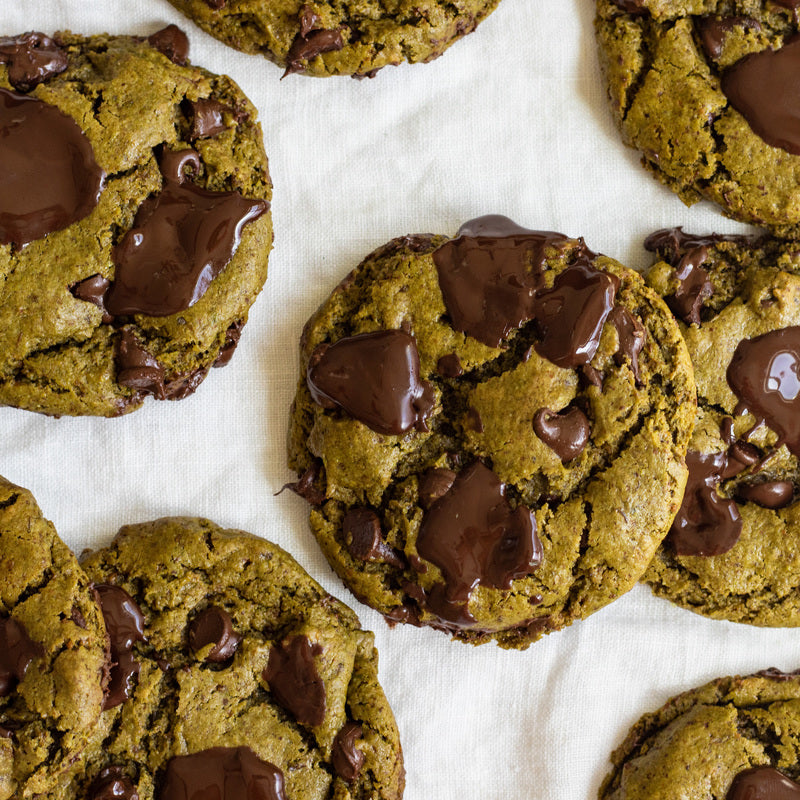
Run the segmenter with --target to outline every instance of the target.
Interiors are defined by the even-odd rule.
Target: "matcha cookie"
[[[0,201],[0,403],[56,415],[119,415],[138,407],[149,394],[159,399],[180,399],[193,392],[212,366],[225,364],[234,349],[250,307],[264,283],[272,234],[268,202],[271,190],[257,112],[232,81],[187,64],[188,40],[172,25],[148,38],[31,34],[0,38],[0,167],[4,176]]]
[[[796,800],[800,793],[800,676],[771,669],[751,676],[721,678],[671,699],[658,711],[644,715],[631,730],[623,743],[612,755],[613,771],[605,780],[599,792],[599,800],[672,800],[679,797],[695,800]]]
[[[106,630],[90,581],[50,523],[42,515],[31,493],[0,478],[0,707],[0,798],[18,800],[46,795],[67,774],[86,745],[101,712],[106,671]]]
[[[297,72],[314,76],[347,75],[372,78],[383,66],[430,61],[442,54],[454,41],[469,33],[494,10],[499,0],[354,0],[184,0],[168,0],[208,33],[234,48],[249,53],[260,53],[286,69],[284,75]]]
[[[316,584],[289,555],[276,546],[241,531],[223,530],[205,519],[169,518],[122,528],[110,546],[89,556],[83,566],[96,583],[109,631],[112,665],[105,709],[76,779],[60,788],[55,797],[97,800],[108,797],[145,800],[187,800],[209,791],[221,800],[255,797],[271,800],[368,798],[394,800],[401,797],[404,778],[402,755],[394,719],[377,679],[377,659],[372,634],[361,630],[355,614]],[[230,794],[231,786],[251,785],[253,794]]]
[[[686,476],[683,459],[695,412],[693,380],[685,346],[667,308],[633,271],[561,234],[525,230],[503,217],[485,217],[465,224],[455,238],[426,235],[400,237],[368,256],[336,289],[305,326],[301,342],[301,375],[292,412],[289,461],[300,477],[291,487],[311,503],[311,527],[331,564],[354,594],[393,621],[432,625],[473,644],[495,639],[503,646],[523,648],[546,633],[588,615],[628,590],[643,572],[678,508]]]
[[[656,232],[645,245],[663,258],[649,271],[648,283],[662,293],[679,318],[695,370],[698,395],[698,419],[687,457],[689,479],[683,505],[668,536],[645,577],[656,593],[703,615],[759,625],[800,626],[800,556],[797,549],[800,542],[800,398],[800,255],[792,244],[769,237],[692,236],[678,229]]]
[[[796,2],[792,0],[597,0],[596,32],[612,110],[626,143],[641,152],[643,164],[688,204],[704,198],[719,204],[730,217],[772,228],[783,235],[800,236],[800,128],[796,123],[800,110],[794,79],[800,64]]]

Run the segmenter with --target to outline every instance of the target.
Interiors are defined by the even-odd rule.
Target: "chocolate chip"
[[[164,55],[171,61],[177,65],[182,66],[186,65],[188,59],[189,49],[189,41],[187,36],[180,28],[173,24],[171,24],[147,37],[149,44]]]
[[[189,644],[192,650],[198,654],[210,645],[214,646],[205,654],[204,661],[212,663],[222,663],[232,658],[241,643],[242,636],[233,630],[232,619],[226,610],[217,606],[209,606],[194,618],[189,625]]]
[[[8,64],[8,78],[12,86],[19,91],[28,92],[36,86],[53,76],[61,73],[67,69],[68,60],[66,51],[45,34],[38,32],[29,32],[18,36],[0,38],[0,63]]]
[[[387,563],[398,568],[403,568],[405,564],[401,556],[390,546],[383,539],[380,520],[375,512],[367,508],[354,508],[347,511],[342,521],[342,533],[347,544],[348,550],[353,557],[363,561]]]

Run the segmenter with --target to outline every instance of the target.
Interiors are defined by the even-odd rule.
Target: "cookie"
[[[642,153],[642,163],[688,205],[702,198],[718,203],[729,217],[772,228],[775,232],[796,237],[800,232],[800,135],[795,121],[800,111],[793,82],[800,60],[796,3],[792,0],[597,0],[596,32],[612,110],[625,142]]]
[[[0,203],[0,403],[55,415],[118,415],[139,407],[147,396],[177,400],[193,392],[212,366],[225,364],[234,349],[250,307],[264,283],[272,237],[269,204],[271,189],[256,111],[232,80],[187,64],[188,40],[172,25],[148,38],[30,34],[0,39],[0,162],[4,177]]]
[[[797,428],[800,351],[800,256],[793,244],[770,237],[693,236],[675,228],[651,235],[646,245],[661,257],[648,274],[648,283],[663,295],[678,316],[694,366],[698,393],[698,419],[687,457],[689,479],[683,504],[669,535],[644,577],[656,593],[703,615],[763,626],[800,626],[800,560],[797,552],[800,539],[800,439]]]
[[[18,800],[42,796],[70,771],[86,745],[101,712],[106,671],[106,629],[89,580],[28,491],[0,478],[0,623],[0,798]]]
[[[599,792],[599,800],[657,800],[680,797],[695,800],[744,800],[760,798],[791,800],[800,796],[800,763],[798,745],[800,734],[800,675],[784,673],[771,669],[751,676],[721,678],[670,699],[661,709],[643,716],[633,727],[620,747],[612,754],[613,770],[606,778]]]
[[[373,77],[383,66],[430,61],[441,55],[454,41],[471,32],[495,9],[500,0],[460,0],[453,2],[438,0],[419,0],[388,3],[369,0],[348,0],[344,2],[289,0],[169,0],[172,4],[208,33],[230,46],[247,53],[260,53],[286,69],[284,75],[299,73],[320,77],[335,75],[351,75],[358,78]]]
[[[122,528],[110,546],[89,555],[83,566],[97,585],[109,630],[112,664],[105,711],[76,778],[61,787],[56,797],[95,800],[108,797],[147,800],[185,800],[202,795],[231,800],[246,796],[269,800],[370,798],[392,800],[401,797],[404,779],[401,750],[394,718],[377,680],[377,658],[372,634],[361,630],[355,614],[314,582],[291,557],[275,545],[240,531],[223,530],[205,519],[167,518]]]
[[[686,476],[683,460],[695,412],[693,379],[684,344],[667,308],[635,272],[559,233],[526,230],[503,217],[491,216],[466,223],[455,237],[424,235],[400,237],[368,256],[339,286],[306,324],[301,341],[301,374],[292,413],[288,461],[299,477],[291,487],[311,503],[310,525],[330,563],[354,594],[395,622],[431,625],[475,644],[491,640],[517,649],[596,610],[627,591],[640,577],[677,511]]]

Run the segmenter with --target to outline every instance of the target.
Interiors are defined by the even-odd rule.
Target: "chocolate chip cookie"
[[[251,306],[265,279],[272,234],[269,207],[271,189],[256,111],[232,80],[187,64],[188,40],[172,25],[148,38],[33,34],[0,38],[0,168],[4,176],[0,199],[0,403],[56,415],[118,415],[139,407],[145,398],[180,399],[193,392],[212,366],[227,363]]]
[[[74,769],[74,764],[86,745],[101,712],[106,678],[106,630],[90,581],[68,548],[63,544],[29,492],[0,478],[0,695],[0,799],[44,797],[54,786]]]
[[[800,256],[793,244],[770,237],[695,236],[676,229],[654,233],[646,244],[663,259],[652,267],[647,281],[662,294],[679,318],[694,366],[698,392],[698,419],[687,457],[689,480],[683,504],[668,536],[645,577],[656,593],[707,616],[759,625],[800,626],[800,560],[797,546],[800,541],[800,415]]]
[[[605,780],[599,793],[600,800],[649,800],[681,797],[696,800],[755,800],[759,798],[790,800],[800,797],[800,675],[782,673],[771,668],[753,676],[721,678],[670,699],[661,709],[643,716],[631,730],[623,743],[612,755],[613,771]]]
[[[351,75],[355,77],[373,77],[383,66],[430,61],[442,54],[453,42],[470,32],[495,9],[500,0],[403,0],[391,2],[384,0],[231,0],[169,0],[172,4],[208,33],[234,48],[249,53],[260,53],[286,69],[284,74],[301,73],[314,76]]]
[[[797,4],[794,0],[597,0],[597,37],[612,110],[626,143],[641,151],[643,164],[688,204],[704,198],[719,204],[727,215],[796,237],[800,232],[800,103],[793,82],[800,62]]]
[[[83,566],[96,584],[109,632],[112,667],[102,717],[76,777],[59,788],[59,799],[94,800],[105,798],[184,800],[201,795],[233,800],[246,796],[268,800],[369,798],[395,800],[401,797],[404,780],[402,755],[394,719],[377,679],[377,657],[372,634],[361,630],[355,614],[316,584],[289,555],[276,546],[241,531],[223,530],[205,519],[167,518],[122,528],[110,546],[88,556]]]
[[[288,461],[299,477],[290,487],[309,501],[311,526],[330,563],[354,594],[395,622],[431,625],[473,644],[495,639],[503,646],[523,648],[546,633],[590,614],[628,590],[642,574],[678,508],[686,476],[683,460],[695,413],[694,384],[685,346],[666,306],[635,273],[564,234],[523,229],[506,218],[493,216],[467,222],[455,237],[420,235],[399,237],[370,255],[341,283],[305,326],[301,341],[301,374],[292,413]]]

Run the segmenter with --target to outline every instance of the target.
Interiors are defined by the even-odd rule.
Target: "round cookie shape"
[[[188,39],[171,25],[147,38],[34,33],[0,39],[0,163],[7,178],[0,193],[0,403],[50,414],[116,416],[138,408],[146,398],[181,399],[192,393],[214,366],[222,366],[230,359],[252,304],[265,282],[272,237],[270,210],[271,187],[256,110],[232,80],[188,64]]]
[[[362,797],[391,800],[401,798],[404,781],[402,754],[394,718],[377,680],[377,657],[371,633],[361,630],[354,612],[325,592],[287,553],[270,543],[242,531],[224,530],[205,519],[178,517],[123,527],[110,545],[89,555],[83,566],[103,594],[103,610],[115,620],[109,626],[112,651],[122,652],[123,675],[117,679],[112,668],[110,680],[127,689],[107,706],[81,762],[80,774],[61,784],[59,798],[81,800],[99,800],[116,785],[127,799],[136,794],[140,800],[185,800],[218,786],[220,800],[234,800],[251,794],[229,794],[230,786],[252,786],[253,796],[278,800]]]
[[[650,800],[654,798],[689,797],[698,800],[746,800],[750,798],[770,798],[790,800],[800,796],[797,738],[800,733],[800,675],[769,669],[751,676],[721,678],[672,698],[659,710],[643,715],[611,757],[614,768],[604,781],[599,793],[600,800]]]
[[[760,0],[597,0],[596,33],[612,111],[626,143],[641,152],[643,165],[689,205],[702,198],[718,203],[729,217],[764,226],[781,235],[796,237],[800,232],[800,112],[794,82],[800,60],[796,3]]]
[[[438,0],[402,0],[398,3],[381,0],[345,0],[341,2],[326,0],[169,0],[172,4],[208,33],[230,46],[245,52],[261,54],[285,68],[284,76],[293,73],[315,76],[350,75],[357,78],[372,77],[384,66],[430,61],[441,55],[454,41],[471,32],[495,9],[500,0],[460,0],[453,2]]]
[[[90,738],[101,712],[107,667],[105,626],[91,583],[71,552],[58,537],[52,524],[44,518],[30,492],[0,478],[0,569],[4,578],[0,587],[0,799],[42,797],[71,771]]]
[[[800,605],[796,597],[800,579],[800,563],[796,552],[800,534],[800,466],[796,427],[798,409],[800,349],[800,261],[793,244],[767,236],[753,237],[695,236],[676,229],[654,233],[645,245],[662,259],[651,268],[647,280],[677,313],[694,367],[698,394],[698,418],[687,456],[689,476],[685,498],[671,531],[644,577],[656,593],[703,615],[763,626],[800,626]]]
[[[305,326],[301,341],[301,373],[292,413],[288,461],[299,477],[290,487],[309,502],[311,528],[332,566],[355,595],[394,622],[429,625],[476,644],[494,639],[503,647],[524,648],[544,634],[590,614],[629,589],[642,574],[678,508],[686,475],[683,459],[694,414],[694,386],[685,347],[669,311],[638,275],[561,233],[525,230],[506,218],[493,216],[470,221],[453,237],[422,235],[400,237],[375,251],[342,281]],[[411,354],[406,360],[374,358],[376,336]],[[385,422],[399,419],[396,408],[406,408],[405,422],[392,428]]]

